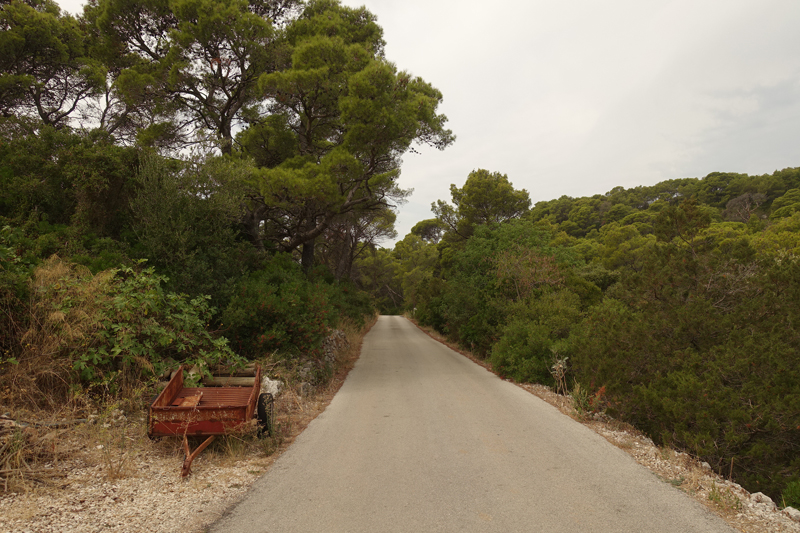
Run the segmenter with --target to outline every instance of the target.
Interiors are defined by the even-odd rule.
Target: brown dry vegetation
[[[42,381],[24,380],[24,376],[14,374],[17,381],[7,384],[0,419],[0,491],[8,493],[64,489],[68,487],[69,469],[76,464],[96,466],[105,481],[123,478],[133,473],[133,458],[139,456],[173,457],[176,476],[180,469],[182,450],[179,439],[163,439],[152,441],[146,437],[146,419],[147,401],[155,391],[145,386],[133,390],[123,399],[108,403],[84,397],[58,408],[20,408],[15,406],[29,403],[23,398],[8,397],[14,389],[23,396],[42,388]],[[255,425],[240,434],[217,438],[202,455],[208,462],[261,458],[259,468],[266,468],[307,426],[324,409],[341,386],[358,357],[362,340],[372,323],[361,330],[351,325],[343,327],[348,343],[336,355],[334,371],[328,379],[309,388],[301,387],[300,364],[288,365],[265,358],[260,364],[271,370],[270,377],[283,381],[285,385],[275,404],[276,424],[274,436],[262,439],[257,438]],[[30,359],[27,366],[37,376],[45,375],[41,364],[37,368]],[[302,396],[301,389],[308,393]]]
[[[66,400],[70,399],[71,360],[59,356],[63,348],[81,340],[92,330],[99,328],[99,321],[95,317],[104,288],[112,274],[108,273],[92,276],[85,267],[52,258],[35,270],[32,278],[31,289],[38,297],[32,298],[29,307],[28,327],[21,338],[21,352],[16,365],[7,365],[3,370],[4,385],[0,393],[0,405],[43,409],[47,411],[63,408]],[[61,311],[64,298],[70,298],[76,302],[67,314]],[[60,291],[64,284],[73,285],[73,291]],[[73,283],[79,279],[84,279],[84,283]]]

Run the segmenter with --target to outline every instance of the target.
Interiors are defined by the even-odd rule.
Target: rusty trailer
[[[151,438],[160,437],[182,437],[185,455],[181,477],[189,476],[193,459],[212,442],[217,435],[223,435],[242,429],[253,419],[257,417],[260,433],[271,434],[273,421],[273,400],[270,393],[260,394],[261,368],[256,366],[252,385],[234,386],[184,387],[183,366],[181,366],[164,389],[155,399],[149,407],[148,420],[148,434]],[[188,437],[207,437],[193,452],[189,446]]]

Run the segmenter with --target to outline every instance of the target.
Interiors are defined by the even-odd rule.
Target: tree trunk
[[[339,281],[348,274],[352,263],[352,252],[354,245],[354,239],[352,235],[352,230],[348,228],[339,247],[339,257],[338,255],[335,275],[335,279]]]
[[[302,251],[301,264],[303,271],[307,274],[313,269],[314,265],[314,245],[315,239],[312,239],[302,244]]]
[[[264,246],[263,237],[260,225],[266,210],[265,206],[262,204],[257,204],[254,208],[246,210],[241,219],[242,226],[244,227],[245,232],[250,239],[253,245],[260,251],[264,251]]]

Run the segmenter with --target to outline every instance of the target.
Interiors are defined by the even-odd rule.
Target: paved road
[[[627,454],[526,391],[502,380],[457,353],[430,339],[402,317],[382,316],[365,339],[361,357],[327,410],[318,417],[236,507],[210,528],[212,532],[570,532],[730,532],[734,531],[696,502],[634,462]]]

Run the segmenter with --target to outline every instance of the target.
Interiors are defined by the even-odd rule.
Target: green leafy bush
[[[786,486],[782,493],[782,505],[792,507],[796,509],[800,509],[800,481],[793,481]]]
[[[298,264],[287,254],[280,254],[271,259],[263,269],[249,274],[237,285],[230,303],[222,315],[222,323],[235,349],[248,358],[257,358],[275,351],[295,356],[317,351],[331,324],[335,322],[330,303],[331,295],[330,286],[320,281],[313,282],[306,278]]]
[[[556,272],[558,259],[553,257],[553,252],[546,244],[550,238],[548,233],[525,221],[516,220],[496,227],[478,226],[461,251],[453,255],[452,268],[443,291],[441,304],[446,322],[445,326],[452,339],[481,356],[488,355],[499,338],[499,332],[505,323],[513,303],[516,299],[529,297],[538,291],[541,282],[548,284],[559,276]],[[544,273],[542,278],[532,274],[533,270]],[[522,269],[513,267],[522,264]],[[523,291],[522,286],[529,287]]]
[[[22,233],[19,229],[4,225],[0,231],[0,366],[4,363],[15,363],[20,354],[20,346],[19,339],[22,333],[27,327],[29,316],[25,303],[28,299],[29,293],[27,283],[32,266],[29,259],[23,255],[24,245]]]
[[[58,404],[80,389],[113,396],[160,374],[175,361],[207,367],[218,364],[234,364],[244,361],[230,350],[226,339],[213,337],[206,328],[214,311],[203,297],[190,300],[185,296],[167,292],[162,289],[163,278],[149,268],[139,271],[127,268],[109,270],[93,275],[84,267],[52,257],[34,271],[31,292],[32,297],[30,326],[20,339],[21,351],[18,365],[4,370],[13,390],[27,393],[28,403],[35,405]]]
[[[752,491],[760,490],[777,499],[789,473],[800,467],[800,405],[799,347],[800,291],[796,282],[800,273],[796,232],[785,231],[792,219],[783,219],[751,241],[743,224],[723,223],[704,228],[688,219],[694,216],[690,208],[683,213],[664,209],[663,232],[636,269],[625,271],[615,293],[621,300],[608,299],[592,309],[573,337],[573,370],[579,382],[589,390],[606,385],[610,412],[643,430],[660,443],[685,449],[726,473],[732,471],[734,479]]]
[[[139,171],[133,179],[136,188],[131,203],[131,228],[136,237],[132,254],[145,259],[168,277],[167,289],[193,296],[210,295],[212,305],[224,308],[228,304],[236,283],[249,269],[257,267],[258,250],[250,244],[239,239],[243,192],[238,184],[247,174],[247,167],[225,159],[212,159],[189,161],[168,160],[152,155],[142,157]]]
[[[333,313],[331,316],[330,326],[336,327],[340,319],[345,317],[359,328],[364,326],[366,317],[374,315],[375,309],[371,301],[369,294],[357,288],[352,282],[346,281],[342,281],[331,286],[328,290],[329,300]]]
[[[554,380],[550,371],[555,354],[563,356],[568,352],[567,339],[572,328],[581,319],[580,298],[568,289],[544,293],[538,298],[512,306],[512,317],[508,325],[503,328],[501,338],[492,348],[491,362],[495,370],[520,382],[531,382],[552,385]]]
[[[546,326],[539,324],[533,324],[524,319],[513,321],[503,330],[503,334],[499,341],[494,345],[490,359],[493,369],[502,376],[511,378],[520,383],[530,382],[548,384],[552,384],[553,380],[549,372],[550,364],[553,354],[551,350],[553,343]]]

